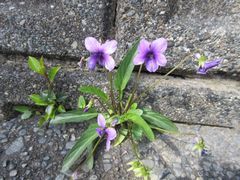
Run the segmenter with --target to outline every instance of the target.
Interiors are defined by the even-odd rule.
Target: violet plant
[[[104,92],[101,88],[91,85],[79,87],[79,92],[92,96],[89,102],[86,106],[86,101],[83,96],[80,96],[78,101],[79,107],[77,110],[70,111],[56,115],[50,122],[50,124],[80,123],[90,121],[91,123],[85,132],[84,131],[73,147],[66,156],[63,162],[62,172],[67,172],[77,161],[83,163],[87,164],[90,169],[93,167],[94,155],[100,143],[105,141],[106,145],[106,151],[109,151],[112,146],[116,147],[129,138],[135,155],[135,159],[128,163],[129,169],[133,171],[137,177],[149,178],[150,169],[142,163],[140,154],[138,148],[138,143],[144,136],[153,142],[155,138],[154,131],[161,133],[179,133],[176,125],[167,117],[160,113],[144,107],[140,107],[138,103],[139,97],[136,92],[138,88],[143,65],[145,64],[146,70],[150,72],[156,72],[158,68],[166,65],[167,61],[164,54],[167,48],[167,40],[163,38],[156,39],[151,43],[144,39],[136,41],[133,45],[127,52],[116,71],[114,69],[116,65],[112,55],[117,50],[117,42],[113,39],[102,44],[92,37],[85,38],[85,47],[90,52],[90,56],[87,61],[89,70],[93,70],[98,66],[102,67],[106,69],[109,83],[108,91]],[[197,55],[199,63],[199,72],[205,72],[211,68],[219,64],[219,61],[207,63],[204,57]],[[126,93],[126,88],[131,77],[134,67],[140,65],[132,86],[130,94]],[[204,148],[201,140],[201,144],[194,149],[200,150]],[[93,103],[97,101],[100,107]],[[168,73],[172,72],[175,68]]]
[[[17,111],[22,113],[21,118],[22,119],[27,119],[31,117],[34,112],[40,116],[38,123],[39,126],[43,126],[45,124],[49,124],[50,119],[54,118],[56,114],[64,112],[66,112],[65,108],[63,104],[66,98],[67,97],[62,94],[58,93],[58,94],[54,92],[54,83],[55,77],[60,69],[60,67],[58,66],[49,68],[45,65],[43,57],[42,57],[38,60],[37,58],[29,56],[28,63],[28,65],[29,69],[43,77],[46,81],[47,89],[42,91],[38,94],[31,94],[29,97],[34,103],[36,107],[20,106],[16,106],[13,108]],[[41,113],[42,109],[38,107],[45,107],[45,111]]]

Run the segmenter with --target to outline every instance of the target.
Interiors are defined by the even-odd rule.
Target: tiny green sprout
[[[206,154],[207,154],[206,146],[203,138],[201,136],[200,138],[196,138],[196,143],[193,148],[194,151],[198,151],[200,156],[202,156]]]
[[[126,171],[133,171],[136,177],[142,177],[145,179],[143,180],[148,180],[150,175],[150,170],[145,166],[144,166],[142,162],[139,161],[141,160],[134,160],[126,164],[132,166]]]

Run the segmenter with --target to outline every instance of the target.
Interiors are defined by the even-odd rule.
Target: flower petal
[[[110,128],[110,127],[105,130],[105,131],[107,134],[107,140],[111,140],[115,139],[117,134],[115,129],[114,128]]]
[[[142,39],[139,44],[138,49],[138,54],[142,55],[143,56],[149,52],[150,48],[150,44],[147,40],[143,39]]]
[[[99,126],[103,128],[107,127],[106,126],[106,121],[103,115],[102,114],[98,114],[97,121]]]
[[[92,53],[94,52],[98,52],[101,45],[95,38],[91,37],[87,37],[85,40],[85,46],[88,51]]]
[[[155,55],[155,59],[157,62],[159,66],[164,67],[166,65],[167,61],[165,55],[164,55],[160,53],[156,54]]]
[[[197,74],[206,74],[206,73],[208,70],[217,66],[222,62],[222,59],[215,59],[211,61],[209,61],[204,63],[203,66],[199,66],[198,71],[197,69]]]
[[[89,70],[94,70],[96,66],[97,62],[97,60],[95,56],[91,55],[88,60],[88,66]]]
[[[152,59],[147,61],[146,62],[146,68],[149,72],[153,72],[157,71],[159,65],[158,64],[156,60]]]
[[[218,66],[222,60],[223,59],[215,59],[211,61],[209,61],[204,63],[204,66],[207,70],[212,68]]]
[[[197,74],[201,74],[205,75],[207,70],[205,68],[201,67],[199,67],[197,71]]]
[[[164,38],[160,38],[155,40],[151,43],[151,49],[152,49],[154,53],[161,52],[159,53],[164,53],[167,48],[167,40]]]
[[[197,59],[198,59],[202,56],[198,53],[197,53],[193,55],[195,56],[194,57]]]
[[[134,57],[133,64],[135,65],[139,65],[143,64],[145,60],[144,57],[143,53],[139,53]]]
[[[104,130],[101,128],[96,128],[96,131],[100,137],[104,134]]]
[[[110,150],[111,142],[111,141],[107,139],[106,142],[106,151],[109,151]]]
[[[110,55],[106,54],[104,56],[104,64],[105,68],[109,70],[110,71],[112,71],[114,69],[115,65],[115,61],[114,60]]]
[[[117,48],[117,41],[115,40],[109,40],[111,41],[107,40],[104,44],[102,44],[103,51],[107,54],[111,54],[115,52]]]

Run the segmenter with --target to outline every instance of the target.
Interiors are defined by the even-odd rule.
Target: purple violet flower
[[[222,59],[213,59],[215,60],[205,62],[201,65],[199,67],[197,71],[197,74],[206,74],[208,70],[213,68],[217,66],[221,63]]]
[[[113,70],[115,66],[115,62],[113,58],[109,55],[115,52],[117,48],[117,41],[113,40],[108,40],[103,44],[102,44],[92,37],[87,37],[85,40],[85,46],[86,48],[90,53],[91,54],[88,60],[88,67],[90,70],[94,70],[97,64],[103,67],[103,66],[110,71],[112,71]]]
[[[115,129],[111,127],[106,127],[106,121],[103,115],[102,114],[98,114],[97,121],[99,126],[100,127],[96,129],[97,132],[100,137],[101,137],[106,134],[107,138],[106,143],[106,151],[109,151],[110,147],[111,141],[115,139],[117,134]]]
[[[141,40],[138,47],[138,52],[133,61],[134,65],[139,65],[145,63],[146,67],[146,69],[150,72],[155,72],[158,68],[160,66],[165,66],[167,62],[165,55],[163,54],[167,48],[167,40],[164,38],[160,38],[155,40],[151,43],[144,39]]]

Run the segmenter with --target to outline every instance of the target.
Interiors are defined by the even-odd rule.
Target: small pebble
[[[12,170],[11,172],[10,170],[9,176],[11,177],[15,177],[17,174],[17,170]]]

